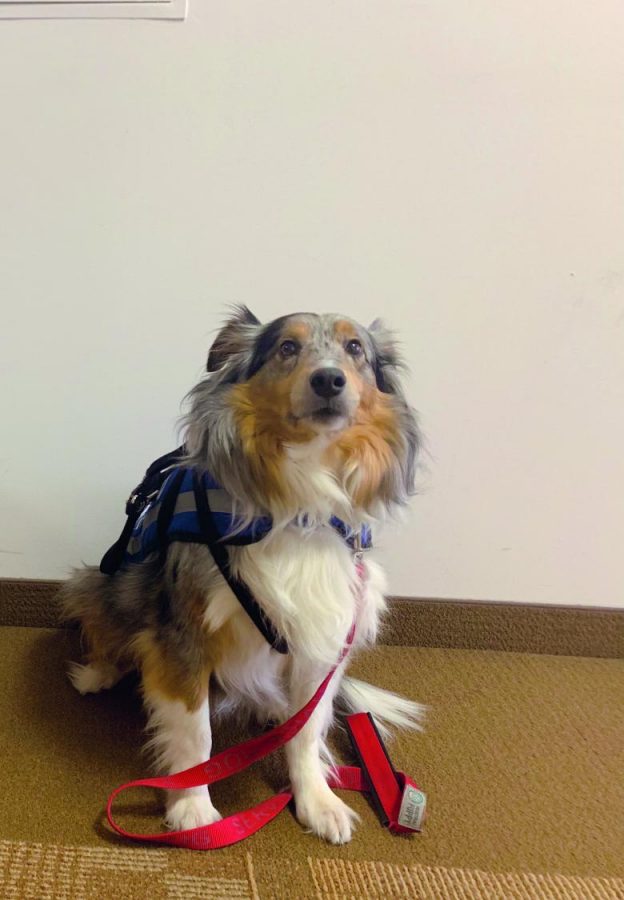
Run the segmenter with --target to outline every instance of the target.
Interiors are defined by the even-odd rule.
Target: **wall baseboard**
[[[383,627],[380,640],[384,644],[475,650],[487,650],[610,658],[624,658],[624,610],[587,607],[541,606],[527,604],[410,598],[390,598],[389,613]],[[61,582],[55,581],[0,579],[0,626],[45,627],[59,627],[57,595]]]
[[[591,607],[545,606],[530,604],[412,598],[392,598],[390,602],[390,614],[381,638],[384,643],[473,650],[492,650],[529,653],[609,658],[624,658],[624,610]]]

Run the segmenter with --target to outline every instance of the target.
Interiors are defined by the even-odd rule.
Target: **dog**
[[[81,694],[112,687],[127,671],[138,669],[156,766],[170,774],[205,761],[211,754],[212,724],[223,713],[244,709],[252,711],[261,723],[284,721],[305,704],[338,658],[354,621],[353,649],[374,643],[385,604],[384,572],[359,548],[362,531],[406,504],[413,491],[415,466],[420,443],[418,423],[401,387],[402,366],[392,334],[377,320],[368,330],[346,316],[291,313],[264,325],[245,307],[236,307],[210,347],[205,375],[188,395],[188,411],[184,418],[184,466],[193,472],[208,473],[231,506],[234,538],[260,520],[270,525],[260,540],[233,540],[226,550],[231,576],[246,587],[289,650],[277,653],[241,605],[205,543],[174,539],[139,562],[125,561],[112,577],[91,566],[74,572],[61,593],[65,619],[79,622],[88,650],[86,663],[73,665],[69,678]],[[297,820],[313,833],[337,845],[350,840],[356,815],[325,782],[333,761],[325,741],[337,706],[349,711],[372,711],[383,735],[389,726],[419,727],[422,709],[418,704],[344,675],[345,659],[309,722],[285,747]],[[166,826],[176,830],[208,824],[221,818],[205,786],[166,793]],[[216,701],[208,684],[219,688]]]

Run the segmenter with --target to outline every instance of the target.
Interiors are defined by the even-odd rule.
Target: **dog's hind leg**
[[[68,671],[68,676],[72,684],[80,694],[94,693],[113,687],[124,675],[126,670],[115,664],[107,662],[93,662],[84,665],[77,663],[72,663]]]
[[[86,567],[75,571],[72,577],[62,586],[59,597],[61,620],[68,622],[77,622],[80,626],[83,647],[86,652],[86,664],[72,663],[68,671],[68,676],[72,684],[81,694],[94,693],[113,687],[132,667],[127,651],[127,631],[115,616],[117,593],[122,582],[112,580],[93,567]]]

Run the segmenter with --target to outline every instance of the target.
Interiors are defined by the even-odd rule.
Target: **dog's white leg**
[[[326,768],[321,757],[323,739],[332,720],[333,699],[337,689],[343,667],[335,674],[326,692],[307,724],[286,746],[291,784],[295,799],[297,819],[315,834],[335,844],[345,843],[351,839],[354,819],[358,817],[327,785],[325,775]],[[324,673],[311,675],[310,671],[298,671],[296,666],[291,679],[291,713],[302,707],[310,697],[322,679]]]
[[[168,699],[153,693],[145,697],[149,713],[149,728],[154,731],[149,745],[155,752],[158,765],[170,774],[189,768],[209,759],[212,740],[208,698],[202,701],[197,709],[190,711],[183,701]],[[166,812],[166,823],[172,830],[183,830],[214,822],[222,817],[213,805],[206,785],[193,788],[167,791]]]

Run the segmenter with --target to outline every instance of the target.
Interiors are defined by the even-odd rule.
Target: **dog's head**
[[[270,411],[276,430],[284,430],[294,442],[306,441],[312,433],[344,430],[356,417],[360,404],[370,402],[375,389],[384,392],[392,391],[393,378],[388,378],[388,368],[398,364],[393,346],[388,345],[387,335],[380,347],[380,326],[375,326],[369,331],[351,319],[333,315],[299,314],[284,316],[263,327],[248,309],[242,307],[220,332],[209,353],[207,372],[218,373],[223,382],[246,384],[259,408]]]
[[[412,491],[418,433],[413,413],[405,400],[400,383],[400,362],[392,335],[377,321],[368,330],[349,318],[337,315],[295,314],[282,317],[264,325],[245,307],[238,308],[226,323],[210,348],[205,379],[191,392],[194,407],[188,417],[187,444],[196,463],[203,459],[223,476],[225,460],[215,460],[215,435],[220,432],[223,452],[226,420],[229,424],[228,457],[233,461],[239,448],[250,466],[254,483],[259,479],[277,490],[280,460],[290,447],[314,443],[323,450],[323,462],[346,488],[357,508],[370,509],[376,501],[402,503]]]

